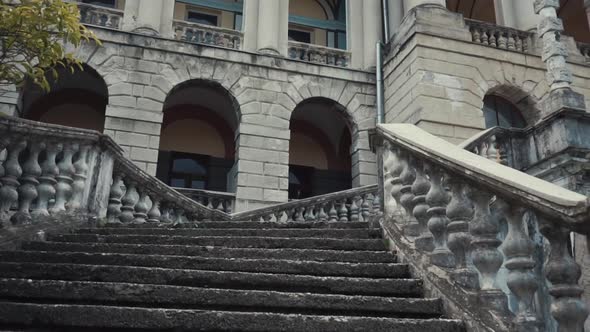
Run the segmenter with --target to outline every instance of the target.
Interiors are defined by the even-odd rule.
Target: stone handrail
[[[533,43],[534,41],[534,33],[501,26],[490,23],[469,19],[465,19],[465,22],[471,32],[472,38],[472,42],[496,48],[505,49],[525,53],[534,51]]]
[[[241,49],[241,45],[243,44],[243,34],[239,31],[219,27],[178,20],[174,20],[173,25],[176,39],[192,43],[196,43],[205,44],[234,49]]]
[[[380,206],[377,191],[377,184],[342,191],[299,200],[295,200],[258,209],[237,213],[232,215],[232,220],[249,221],[264,221],[285,222],[289,221],[300,222],[323,222],[346,221],[356,222],[359,221],[369,221],[369,216],[373,214],[374,210],[379,210]]]
[[[289,58],[298,60],[327,65],[331,65],[341,67],[348,67],[350,63],[350,53],[344,50],[316,45],[292,41],[288,41],[288,54]]]
[[[79,2],[76,2],[80,11],[80,21],[85,24],[93,25],[116,29],[120,29],[123,18],[124,12],[120,10],[106,7],[93,5]]]
[[[519,163],[512,148],[515,139],[524,138],[526,130],[522,129],[514,128],[492,127],[477,134],[458,145],[459,147],[488,159],[509,167],[519,169]]]
[[[235,194],[231,193],[214,191],[197,189],[185,188],[174,188],[174,189],[195,201],[203,205],[216,210],[222,211],[229,214],[232,213],[233,208],[235,201]]]
[[[192,220],[219,219],[228,218],[225,213],[208,208],[184,196],[145,172],[124,156],[121,148],[109,137],[93,131],[48,124],[11,117],[1,117],[0,122],[0,149],[6,157],[0,167],[0,219],[4,228],[22,225],[45,219],[59,219],[63,216],[92,216],[112,223],[172,221],[181,222],[187,217]],[[172,212],[174,220],[168,218]],[[160,206],[165,213],[160,213]]]
[[[570,231],[587,234],[590,229],[589,215],[590,203],[587,197],[544,181],[465,150],[430,134],[411,124],[380,124],[372,138],[373,145],[383,157],[383,195],[394,200],[392,204],[385,203],[385,218],[382,224],[402,255],[415,265],[417,271],[461,310],[488,328],[495,330],[536,331],[553,329],[547,308],[561,331],[582,331],[584,322],[588,314],[585,303],[580,299],[583,289],[577,284],[582,272],[567,248]],[[543,255],[543,244],[538,248],[531,238],[535,229],[539,230],[550,248],[546,262],[536,259],[539,252]],[[500,225],[504,221],[507,225],[508,233],[502,236]],[[508,297],[517,302],[517,306],[508,307]],[[541,277],[539,271],[544,271],[546,277]],[[501,267],[507,272],[499,273]]]

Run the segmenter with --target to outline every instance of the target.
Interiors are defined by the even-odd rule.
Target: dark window
[[[289,191],[288,195],[289,199],[301,199],[313,196],[312,195],[312,191],[313,173],[314,169],[310,167],[291,165],[289,167]]]
[[[242,14],[236,13],[234,15],[234,30],[241,31],[242,29],[242,24],[243,18]]]
[[[484,98],[484,106],[483,110],[485,119],[486,128],[497,126],[509,128],[509,127],[522,128],[526,127],[526,122],[519,111],[512,103],[501,97],[493,95],[489,95]]]
[[[303,31],[290,29],[289,28],[288,33],[289,40],[305,43],[311,43],[311,34],[312,33]]]
[[[207,185],[207,178],[208,172],[207,173],[208,157],[198,155],[183,153],[172,152],[170,160],[169,184],[173,187],[201,189],[206,189]]]
[[[83,0],[82,3],[85,3],[93,5],[106,7],[115,8],[116,2],[116,0]]]
[[[218,17],[214,15],[211,15],[193,11],[189,11],[188,14],[187,20],[191,22],[208,25],[217,26],[218,24]]]

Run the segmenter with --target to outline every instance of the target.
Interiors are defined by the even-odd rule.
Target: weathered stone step
[[[428,331],[449,332],[464,331],[461,321],[440,319],[411,319],[335,316],[324,316],[266,313],[248,312],[208,311],[200,310],[144,308],[89,305],[17,303],[13,302],[0,302],[0,323],[32,326],[62,326],[83,328],[88,327],[145,329],[168,329],[176,331],[302,331],[336,331],[340,332],[351,331]]]
[[[23,243],[22,250],[85,252],[101,252],[158,255],[177,255],[224,258],[275,259],[284,259],[314,261],[330,261],[360,263],[396,263],[396,256],[386,251],[352,251],[305,249],[230,248],[206,246],[176,245],[132,244],[108,243],[78,243],[37,241]]]
[[[63,234],[61,235],[50,235],[46,238],[51,241],[78,242],[128,243],[190,245],[213,246],[218,246],[236,248],[284,248],[307,249],[350,250],[366,250],[377,251],[386,249],[383,240],[379,239],[343,239],[321,238],[293,238],[259,237],[227,237],[223,236],[215,237],[211,236],[203,237],[170,236],[152,235],[107,235],[85,234]]]
[[[282,223],[274,222],[252,221],[200,221],[198,222],[190,222],[178,224],[154,223],[132,224],[109,224],[109,227],[118,227],[149,228],[256,228],[260,229],[277,228],[290,228],[313,229],[322,229],[326,228],[333,229],[368,229],[368,222],[310,222],[306,221],[300,222],[288,222]]]
[[[80,264],[155,267],[177,269],[187,269],[221,271],[235,271],[250,272],[296,274],[322,276],[341,276],[379,278],[404,278],[409,277],[409,269],[407,264],[383,263],[348,263],[258,259],[243,259],[213,258],[189,256],[149,255],[106,253],[56,252],[36,251],[0,251],[0,261],[9,262],[67,263]]]
[[[339,314],[362,316],[432,318],[441,316],[443,303],[438,299],[402,298],[314,294],[306,293],[291,293],[268,291],[214,289],[191,287],[142,284],[43,280],[17,279],[0,279],[0,298],[9,299],[13,301],[47,301],[69,303],[102,304],[115,305],[122,302],[129,306],[145,306],[152,307],[241,311],[249,311],[327,315]]]
[[[339,238],[362,239],[378,238],[381,232],[364,229],[315,229],[281,228],[260,229],[250,228],[186,228],[182,229],[170,228],[83,228],[75,231],[76,233],[83,234],[118,235],[156,235],[179,236],[227,236],[250,237],[307,238]]]
[[[408,297],[418,297],[422,295],[422,281],[415,279],[381,279],[346,277],[326,277],[303,275],[216,271],[120,266],[49,263],[34,263],[0,262],[0,277],[10,278],[82,281],[123,282],[146,284],[156,284],[237,289],[249,289],[320,293],[329,294],[366,295]]]

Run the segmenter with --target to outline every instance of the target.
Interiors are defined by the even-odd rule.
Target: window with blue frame
[[[484,104],[483,111],[485,120],[486,128],[489,128],[497,126],[509,128],[511,127],[518,128],[524,128],[527,124],[520,111],[509,101],[499,96],[493,95],[489,95],[484,98]]]
[[[218,26],[218,16],[204,13],[193,10],[189,10],[187,14],[187,21],[201,24],[214,26]]]

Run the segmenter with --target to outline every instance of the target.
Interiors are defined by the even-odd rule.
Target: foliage
[[[54,79],[57,78],[56,66],[63,66],[69,68],[73,71],[76,67],[82,69],[81,64],[74,54],[65,50],[68,44],[74,48],[78,47],[83,41],[93,41],[100,45],[100,43],[93,33],[80,23],[80,13],[75,3],[68,3],[61,0],[0,0],[0,84],[12,84],[21,85],[28,79],[46,90],[49,90],[48,74],[52,74]]]

